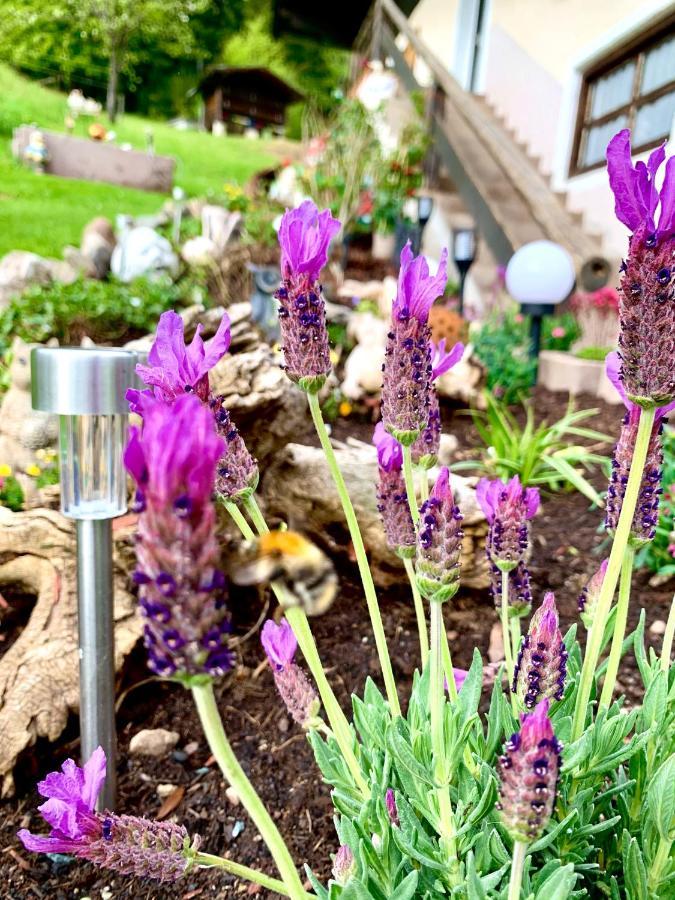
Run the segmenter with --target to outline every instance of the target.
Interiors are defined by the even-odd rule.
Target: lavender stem
[[[375,588],[357,518],[324,423],[317,393],[308,393],[307,398],[312,417],[327,463],[341,502],[354,548],[370,617],[387,696],[392,716],[397,717],[401,716],[401,710]]]
[[[403,470],[407,496],[413,522],[416,526],[419,520],[419,509],[417,505],[412,463],[412,450],[411,446],[403,445]]]
[[[511,872],[508,896],[508,900],[520,900],[523,871],[527,848],[527,844],[517,840],[514,842]]]
[[[207,868],[221,868],[233,875],[251,882],[286,897],[291,896],[283,882],[256,870],[235,862],[226,858],[206,853],[198,852],[194,858],[194,864]],[[314,894],[305,893],[303,897],[308,898],[314,897]]]
[[[625,552],[621,568],[618,599],[615,625],[603,688],[598,709],[608,708],[611,704],[621,658],[621,654],[626,627],[630,599],[631,585],[635,555],[635,549],[629,544]]]
[[[410,558],[404,557],[403,561],[410,584],[412,592],[420,644],[421,658],[422,669],[426,668],[429,657],[429,641],[424,604],[418,588],[413,564]]]
[[[505,659],[512,711],[516,717],[518,716],[517,699],[511,688],[514,677],[514,662],[511,643],[509,624],[509,573],[502,571],[501,575],[502,581],[501,603],[500,614]]]
[[[291,900],[306,900],[306,894],[289,850],[265,806],[238,761],[234,753],[225,733],[213,690],[211,681],[205,684],[193,684],[191,688],[201,723],[210,748],[213,753],[226,780],[236,791],[242,803],[264,840],[274,859]]]

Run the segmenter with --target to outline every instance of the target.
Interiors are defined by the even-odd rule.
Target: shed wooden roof
[[[204,96],[209,96],[218,88],[226,87],[231,91],[237,91],[253,93],[273,98],[286,105],[297,102],[303,99],[302,95],[288,84],[268,69],[252,67],[232,67],[223,65],[212,67],[202,78],[198,85],[197,90]]]

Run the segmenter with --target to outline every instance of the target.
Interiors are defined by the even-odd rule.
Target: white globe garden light
[[[506,288],[510,295],[520,302],[522,312],[531,317],[531,355],[536,361],[539,355],[541,340],[541,328],[543,315],[553,314],[555,305],[565,300],[573,289],[576,278],[574,263],[570,255],[562,246],[548,240],[539,240],[524,245],[511,257],[506,270]]]

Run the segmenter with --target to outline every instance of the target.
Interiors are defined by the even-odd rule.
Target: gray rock
[[[169,242],[150,227],[141,226],[123,232],[112,254],[111,261],[111,271],[121,281],[127,283],[141,276],[149,276],[166,273],[174,277],[178,271],[178,259]]]
[[[141,756],[164,757],[175,747],[179,740],[180,736],[177,732],[160,728],[158,729],[144,729],[136,733],[131,739],[129,746],[129,753],[133,756]]]
[[[318,448],[292,443],[275,456],[263,473],[262,490],[268,513],[288,523],[289,527],[295,528],[312,536],[329,551],[333,550],[330,535],[339,526],[348,535],[343,511],[322,451]],[[387,546],[379,514],[376,507],[377,464],[374,446],[353,440],[344,445],[336,445],[336,455],[354,505],[375,580],[381,586],[386,586],[405,578],[401,561]],[[456,500],[464,516],[461,567],[462,586],[480,589],[487,587],[489,580],[484,548],[487,523],[476,499],[473,480],[453,475],[452,484]],[[432,470],[429,474],[430,485],[437,473]]]

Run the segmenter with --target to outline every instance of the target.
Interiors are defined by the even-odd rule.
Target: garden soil
[[[119,685],[119,813],[171,817],[202,837],[203,849],[274,874],[274,866],[255,829],[236,798],[226,787],[205,743],[189,695],[177,685],[148,680],[140,649],[128,662]],[[266,601],[254,593],[237,599],[234,610],[239,665],[218,687],[219,704],[231,742],[243,766],[271,811],[297,862],[306,862],[322,879],[328,878],[337,845],[328,788],[322,784],[306,739],[282,708],[259,643],[257,628]],[[61,739],[52,747],[43,741],[21,759],[16,774],[16,797],[0,803],[0,896],[5,900],[203,900],[207,898],[272,897],[270,892],[217,871],[191,871],[178,883],[164,886],[103,871],[63,856],[39,856],[26,852],[14,835],[22,827],[45,831],[36,808],[35,782],[70,756],[78,757],[77,723],[74,719]],[[576,492],[544,497],[542,510],[534,523],[534,548],[531,566],[535,603],[548,588],[556,592],[563,629],[577,620],[577,597],[586,579],[596,570],[602,558],[601,514]],[[367,677],[379,680],[379,669],[371,631],[350,548],[346,547],[338,563],[342,589],[330,613],[314,622],[314,630],[326,671],[344,708],[348,708],[350,692],[360,693]],[[486,658],[496,616],[487,593],[460,592],[445,613],[455,666],[468,667],[474,645]],[[413,610],[405,583],[380,592],[383,619],[402,699],[407,697],[419,655]],[[648,629],[656,621],[665,621],[674,583],[650,588],[648,573],[640,572],[635,579],[629,625],[636,626],[639,607],[646,607],[648,637],[658,652],[662,638]],[[180,732],[176,750],[161,760],[128,756],[129,739],[142,728],[166,728]],[[478,445],[470,417],[445,409],[446,429],[459,437],[458,458]],[[562,396],[538,390],[536,400],[538,419],[560,417],[565,401]],[[373,425],[351,417],[336,424],[334,434],[341,438],[352,435],[369,440]],[[592,425],[612,435],[617,433],[622,413],[621,407],[604,407]],[[640,695],[636,668],[631,657],[623,666],[619,680],[630,699]],[[592,398],[580,398],[579,406],[598,405]],[[604,476],[596,475],[596,487],[603,489]],[[12,635],[0,647],[4,653]]]

